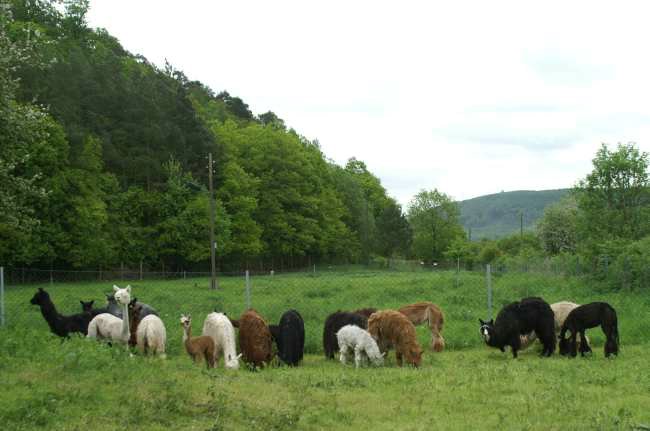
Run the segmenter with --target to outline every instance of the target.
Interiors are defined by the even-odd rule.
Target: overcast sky
[[[643,151],[650,151],[650,101],[649,8],[644,2],[497,2],[321,1],[234,1],[90,0],[89,25],[106,28],[129,52],[140,54],[159,66],[167,60],[191,79],[201,81],[217,92],[225,90],[247,102],[255,115],[271,110],[308,139],[318,139],[326,156],[343,165],[350,156],[364,161],[393,197],[405,206],[419,190],[436,188],[459,200],[502,191],[568,188],[590,171],[591,161],[600,144],[635,141]]]

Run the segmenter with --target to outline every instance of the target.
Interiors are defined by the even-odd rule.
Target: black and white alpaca
[[[288,365],[296,367],[303,358],[304,352],[304,345],[305,337],[304,322],[300,314],[295,310],[289,310],[282,315],[278,325],[268,325],[272,336],[276,343],[278,350],[278,355],[281,360]]]
[[[523,298],[521,301],[512,303],[506,306],[498,313],[496,321],[492,320],[486,322],[480,319],[480,333],[487,345],[498,348],[504,353],[506,346],[510,346],[514,358],[518,357],[517,352],[521,347],[521,335],[534,331],[543,345],[542,356],[551,356],[555,349],[556,339],[554,327],[554,314],[549,304],[539,297]]]
[[[572,310],[567,317],[562,326],[560,333],[560,340],[559,344],[560,354],[575,357],[577,354],[577,335],[580,334],[580,352],[582,356],[591,350],[585,335],[585,329],[593,328],[600,325],[606,337],[604,353],[607,358],[612,354],[617,355],[619,348],[619,337],[617,325],[617,315],[615,309],[607,303],[603,302],[594,302],[588,304],[582,305]],[[567,339],[565,335],[568,330],[571,336]]]
[[[368,329],[368,320],[365,316],[355,313],[338,311],[329,315],[326,320],[324,326],[323,338],[324,352],[327,359],[334,359],[335,354],[339,351],[338,341],[336,335],[339,330],[344,326],[349,325],[354,325],[364,329]]]
[[[69,337],[69,334],[76,332],[86,335],[88,330],[88,325],[92,317],[89,313],[83,312],[83,313],[66,316],[59,314],[50,298],[49,294],[40,287],[30,301],[31,304],[39,306],[42,314],[50,328],[51,332],[61,337]]]

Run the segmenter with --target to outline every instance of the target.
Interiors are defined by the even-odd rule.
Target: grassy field
[[[647,358],[650,353],[650,295],[643,292],[599,292],[581,279],[529,274],[510,274],[493,278],[495,313],[504,303],[529,295],[540,295],[550,302],[567,299],[582,303],[598,300],[608,300],[618,311],[622,347],[620,357],[610,360],[603,358],[601,330],[590,330],[595,355],[585,359],[538,358],[535,348],[522,354],[519,360],[483,346],[478,334],[478,318],[487,316],[484,276],[480,274],[420,273],[357,272],[308,275],[300,274],[253,277],[252,305],[274,323],[287,308],[299,309],[306,322],[308,356],[300,368],[273,367],[259,372],[208,370],[193,365],[181,349],[179,315],[190,311],[195,319],[194,332],[199,333],[204,315],[216,308],[236,316],[245,308],[243,277],[222,278],[220,292],[208,291],[206,279],[131,282],[135,296],[159,309],[168,331],[168,360],[130,356],[127,351],[76,338],[63,343],[51,335],[37,308],[28,304],[38,285],[9,286],[6,293],[7,327],[0,329],[0,417],[4,429],[193,429],[202,430],[261,429],[650,429],[650,374]],[[322,358],[322,325],[326,315],[335,310],[371,306],[391,308],[420,300],[433,300],[445,310],[447,350],[440,354],[425,353],[421,369],[397,369],[392,353],[386,367],[356,370]],[[77,312],[78,300],[101,299],[113,283],[59,283],[44,285],[62,312]],[[421,343],[428,344],[426,329],[417,329]]]

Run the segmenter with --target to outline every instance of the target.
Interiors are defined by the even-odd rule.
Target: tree
[[[618,144],[616,151],[610,151],[607,145],[603,144],[593,160],[593,170],[585,179],[580,181],[575,190],[578,209],[578,234],[581,240],[591,244],[606,240],[637,240],[650,233],[649,202],[650,202],[648,172],[648,154],[638,150],[634,144]]]
[[[547,206],[542,217],[537,226],[537,234],[546,253],[553,255],[567,252],[572,253],[576,251],[577,239],[577,205],[574,197],[568,197],[557,203]]]
[[[399,256],[407,256],[412,242],[412,234],[410,225],[405,215],[403,214],[401,206],[393,199],[389,199],[387,204],[383,209],[376,221],[377,235],[377,249],[381,255],[386,257]]]
[[[418,258],[433,261],[440,259],[453,240],[464,235],[464,231],[459,221],[459,207],[449,196],[435,189],[431,191],[421,190],[409,204],[407,216],[413,231],[413,251]]]

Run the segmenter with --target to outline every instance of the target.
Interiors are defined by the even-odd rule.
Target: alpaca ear
[[[130,294],[131,292],[131,287],[132,286],[128,285],[126,287],[127,292]]]
[[[113,290],[116,292],[120,290],[120,289],[117,285],[113,285]]]
[[[43,288],[40,288],[39,286],[39,291],[42,292],[44,292]]]
[[[242,357],[243,353],[239,353],[241,354],[237,355],[236,359],[238,360]]]
[[[487,323],[485,322],[480,318],[478,319],[481,325],[485,325]]]
[[[383,352],[382,354],[381,352],[381,357],[384,358],[386,356],[387,352]]]

